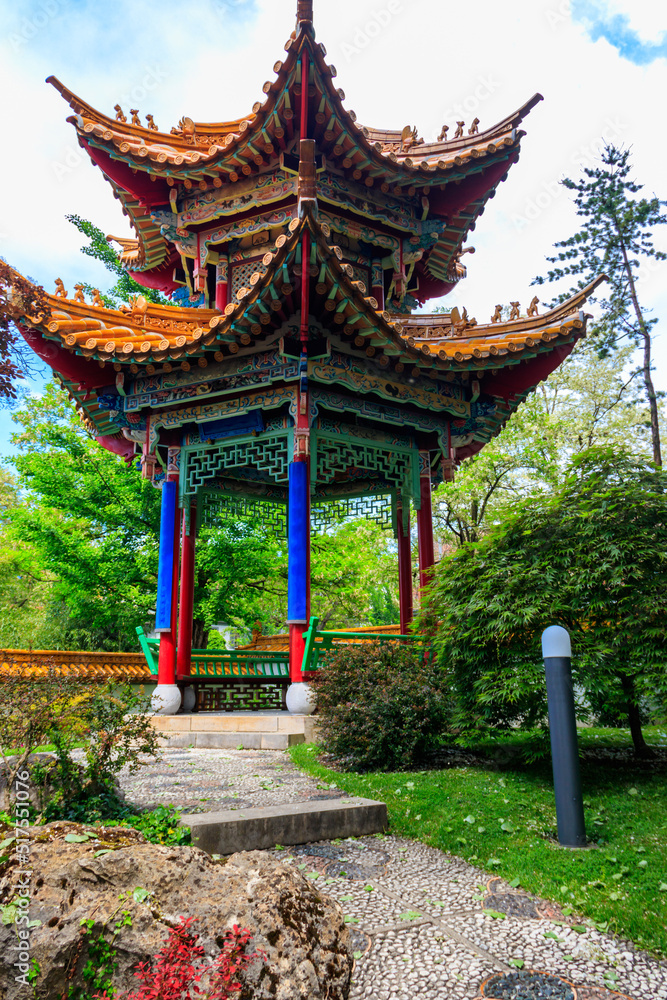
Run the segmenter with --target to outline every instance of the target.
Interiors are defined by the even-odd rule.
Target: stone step
[[[223,811],[215,813],[181,815],[180,824],[191,828],[192,844],[211,854],[228,855],[238,851],[263,850],[271,848],[278,844],[287,846],[348,837],[358,837],[387,831],[387,808],[385,803],[356,797],[342,797],[337,799],[311,801],[267,807]]]
[[[162,732],[160,743],[163,747],[173,748],[244,749],[285,750],[289,747],[307,741],[304,733],[268,732],[250,732],[188,731],[172,733]]]
[[[283,750],[298,743],[317,741],[317,718],[310,716],[296,715],[286,712],[265,711],[252,713],[236,712],[181,714],[172,716],[156,715],[152,717],[152,725],[160,734],[162,745],[170,747],[198,747],[227,749],[241,747],[251,749],[268,749]]]

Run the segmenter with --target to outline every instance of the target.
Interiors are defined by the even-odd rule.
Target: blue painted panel
[[[289,465],[288,544],[288,622],[307,622],[308,570],[308,549],[310,538],[308,502],[309,495],[308,467],[306,462],[294,462]]]
[[[199,435],[202,442],[209,440],[215,440],[228,437],[246,435],[256,432],[262,432],[264,428],[263,416],[260,410],[255,410],[247,414],[225,418],[204,423],[199,426]]]
[[[175,523],[177,504],[177,482],[169,481],[162,485],[161,519],[156,611],[156,631],[168,631],[171,627],[172,591],[173,580]]]

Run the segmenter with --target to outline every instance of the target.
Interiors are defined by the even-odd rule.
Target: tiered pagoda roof
[[[256,103],[248,117],[225,123],[201,123],[185,118],[168,133],[101,114],[78,98],[54,77],[48,78],[77,114],[68,120],[75,126],[80,144],[104,173],[136,231],[137,243],[125,251],[125,260],[136,271],[156,271],[170,258],[170,244],[150,215],[152,207],[170,202],[174,192],[218,191],[218,206],[234,195],[236,186],[279,164],[289,166],[291,148],[300,124],[302,53],[307,50],[313,61],[308,106],[315,110],[314,139],[330,170],[349,174],[369,199],[375,194],[430,198],[429,221],[442,220],[429,234],[433,237],[425,264],[426,273],[451,286],[456,280],[457,253],[511,165],[518,160],[522,120],[542,98],[538,93],[512,115],[491,128],[444,141],[424,142],[412,129],[380,130],[357,125],[355,113],[343,108],[344,92],[333,85],[337,70],[325,61],[326,51],[302,22],[303,30],[286,42],[287,60],[274,64],[275,80],[264,85],[265,101]],[[212,200],[208,219],[219,217]],[[119,109],[120,119],[128,117]]]
[[[263,86],[264,97],[246,117],[223,123],[200,123],[185,117],[168,131],[160,131],[149,114],[144,125],[137,109],[116,108],[114,118],[93,109],[52,77],[48,79],[69,103],[78,140],[111,185],[135,231],[135,238],[118,237],[121,260],[137,282],[175,297],[179,305],[152,305],[141,295],[120,311],[87,301],[80,286],[72,297],[61,284],[56,295],[46,295],[43,313],[20,318],[28,342],[57,372],[93,432],[120,453],[128,448],[100,396],[127,391],[133,379],[179,370],[206,369],[220,377],[233,361],[275,349],[280,356],[297,357],[304,273],[309,283],[308,379],[312,385],[334,378],[323,360],[340,351],[357,373],[339,376],[345,390],[428,410],[432,398],[418,386],[451,382],[458,388],[450,397],[478,407],[454,456],[459,459],[476,450],[498,430],[529,391],[559,365],[586,330],[585,300],[597,283],[541,316],[535,298],[524,316],[515,301],[509,318],[498,308],[491,322],[479,322],[456,309],[448,313],[414,313],[417,304],[450,291],[467,274],[461,260],[463,245],[497,187],[519,156],[523,120],[542,97],[538,94],[496,126],[480,131],[477,120],[448,137],[445,125],[437,140],[426,142],[410,127],[392,131],[363,127],[348,109],[323,46],[315,41],[311,2],[299,2],[297,27],[285,45],[287,57],[274,65],[275,78]],[[226,290],[223,304],[216,293],[222,281]]]

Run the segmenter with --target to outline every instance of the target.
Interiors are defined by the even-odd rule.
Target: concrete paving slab
[[[258,732],[197,732],[191,734],[196,748],[213,749],[261,749],[262,734]]]
[[[321,840],[363,836],[383,832],[387,827],[387,811],[385,803],[359,798],[350,798],[239,810],[227,810],[215,813],[181,815],[181,825],[190,827],[193,844],[211,854],[227,855],[240,851],[269,849],[277,845],[297,845]]]
[[[272,750],[285,750],[289,747],[305,742],[305,736],[301,733],[294,733],[285,732],[281,733],[261,733],[261,748]]]

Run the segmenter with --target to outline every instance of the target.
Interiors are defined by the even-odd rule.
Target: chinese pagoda
[[[464,245],[497,187],[519,157],[522,121],[541,99],[539,94],[497,125],[483,132],[477,119],[427,142],[410,126],[395,131],[362,126],[350,110],[313,29],[313,0],[298,0],[296,27],[251,113],[232,122],[202,123],[185,116],[168,131],[161,131],[152,116],[115,105],[115,118],[95,111],[54,78],[48,78],[68,103],[79,143],[106,178],[137,236],[118,239],[121,261],[137,283],[170,296],[173,305],[152,305],[140,294],[122,310],[107,309],[96,291],[88,302],[82,285],[71,296],[60,279],[38,313],[17,317],[25,338],[66,389],[90,431],[104,447],[136,463],[163,493],[156,626],[160,638],[156,709],[177,712],[190,670],[195,548],[197,527],[254,510],[268,524],[282,525],[288,537],[289,708],[309,711],[313,703],[302,670],[305,631],[310,615],[310,531],[341,515],[367,516],[393,527],[398,540],[401,631],[406,631],[412,614],[411,507],[417,515],[420,584],[426,583],[434,561],[431,490],[498,433],[525,397],[565,359],[586,329],[585,301],[593,286],[542,315],[534,298],[524,315],[517,301],[480,324],[464,310],[432,314],[415,311],[429,299],[448,294],[466,275]]]

